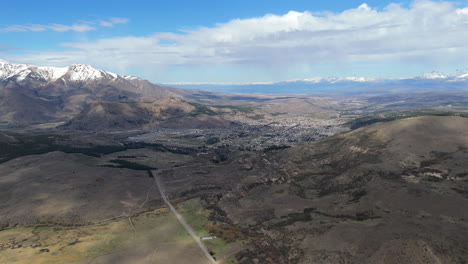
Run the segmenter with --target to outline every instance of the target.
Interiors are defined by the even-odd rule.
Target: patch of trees
[[[214,156],[211,161],[216,164],[219,163],[227,161],[228,159],[227,155],[223,154],[218,154]]]
[[[311,213],[316,210],[314,209],[316,208],[305,208],[302,212],[296,213],[292,213],[282,217],[280,218],[286,219],[272,225],[272,227],[276,228],[288,226],[293,224],[297,222],[308,222],[312,220]]]
[[[255,114],[257,115],[249,116],[248,116],[250,119],[255,120],[260,120],[264,119],[264,116],[260,114]]]
[[[166,146],[162,144],[156,144],[140,142],[131,142],[124,145],[129,149],[148,148],[150,148],[157,151],[175,153],[173,154],[189,155],[204,149],[201,147],[196,148],[184,147]]]
[[[217,137],[212,137],[214,138],[209,138],[206,142],[207,145],[212,145],[220,142],[220,139]]]
[[[273,116],[287,115],[289,113],[287,112],[275,112],[270,114]]]
[[[247,105],[214,105],[213,107],[217,108],[221,108],[230,109],[244,113],[249,113],[253,111],[255,109],[251,106]]]
[[[265,150],[262,151],[267,152],[277,150],[285,149],[290,148],[290,146],[284,145],[271,145],[273,146],[269,146],[263,149]]]
[[[201,186],[197,188],[192,188],[192,189],[180,192],[179,196],[182,197],[189,197],[193,196],[198,193],[213,190],[222,190],[223,188],[219,186]]]
[[[96,146],[85,148],[68,146],[59,144],[58,141],[64,136],[56,135],[47,135],[33,136],[15,135],[14,137],[19,141],[15,143],[0,143],[0,162],[4,162],[15,158],[28,155],[43,154],[55,151],[59,151],[67,153],[80,153],[88,156],[99,157],[103,155],[126,150],[126,146],[119,145],[105,146]]]
[[[351,200],[352,202],[356,202],[360,200],[361,198],[367,194],[367,191],[364,189],[360,189],[353,191],[351,194],[352,198]]]
[[[212,110],[207,106],[202,104],[189,102],[189,104],[195,107],[195,108],[190,114],[191,116],[195,116],[203,114],[213,116],[218,114]]]
[[[134,170],[154,170],[158,168],[155,168],[137,163],[119,159],[113,159],[115,160],[110,160],[111,163],[114,163],[118,165],[104,165],[105,167],[120,168],[124,168]]]

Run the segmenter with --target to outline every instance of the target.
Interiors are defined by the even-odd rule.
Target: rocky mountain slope
[[[120,76],[116,74],[94,68],[88,65],[77,64],[62,68],[50,67],[39,67],[28,65],[8,63],[0,60],[0,116],[4,122],[24,123],[37,122],[37,123],[69,119],[80,112],[91,102],[97,100],[113,102],[151,102],[168,96],[177,97],[183,97],[191,93],[186,90],[155,85],[145,80],[131,76]]]
[[[89,104],[84,110],[69,121],[63,127],[67,129],[95,131],[98,130],[121,129],[129,129],[143,127],[148,125],[170,128],[204,128],[227,127],[231,123],[217,116],[216,117],[214,112],[205,113],[199,109],[202,105],[184,101],[176,97],[169,96],[155,101],[151,103],[129,103],[117,102],[95,101]]]

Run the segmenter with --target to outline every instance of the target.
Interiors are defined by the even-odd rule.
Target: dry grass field
[[[183,264],[187,263],[204,264],[208,262],[196,244],[167,208],[164,208],[143,213],[131,218],[134,230],[127,217],[100,224],[78,227],[48,226],[22,227],[0,231],[0,263],[7,263],[18,264],[23,263],[38,264],[81,263],[99,264],[122,263]],[[204,226],[209,223],[206,217],[206,213],[200,203],[199,199],[195,199],[180,203],[178,207],[200,236],[209,236],[208,230]],[[218,238],[207,243],[208,247],[221,259],[227,259],[243,247],[236,243],[228,243]],[[230,263],[234,263],[231,257]]]

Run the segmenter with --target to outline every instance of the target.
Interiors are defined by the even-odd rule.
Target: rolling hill
[[[466,210],[468,187],[466,162],[468,158],[468,118],[425,116],[375,124],[316,142],[303,144],[287,149],[274,151],[263,157],[265,169],[274,167],[275,173],[255,184],[245,178],[243,187],[223,197],[217,205],[226,213],[229,220],[249,230],[253,229],[266,236],[261,247],[269,248],[266,252],[283,252],[276,255],[277,263],[461,263],[468,258],[466,244],[468,215]]]

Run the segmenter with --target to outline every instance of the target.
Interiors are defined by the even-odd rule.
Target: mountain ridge
[[[43,81],[50,82],[64,77],[68,74],[71,81],[86,81],[93,80],[109,76],[117,78],[117,74],[107,71],[97,69],[88,64],[75,64],[65,67],[37,66],[25,64],[18,64],[10,63],[0,59],[0,81],[12,78],[16,79],[18,81],[22,81],[30,75],[35,75]]]
[[[466,70],[458,71],[452,75],[447,75],[434,71],[430,73],[414,77],[400,78],[380,78],[355,76],[341,77],[316,77],[301,79],[296,79],[273,82],[230,83],[191,83],[187,82],[175,83],[166,83],[165,85],[188,89],[200,89],[214,92],[214,91],[226,93],[249,93],[292,94],[384,94],[423,92],[445,92],[464,91],[468,90],[468,74]]]
[[[64,121],[69,120],[85,109],[87,105],[94,101],[125,102],[152,102],[169,96],[174,97],[185,98],[191,93],[183,89],[157,85],[143,79],[132,76],[122,76],[84,64],[73,64],[67,67],[41,67],[23,64],[14,64],[1,60],[0,65],[0,116],[3,121],[13,123],[33,123]]]

